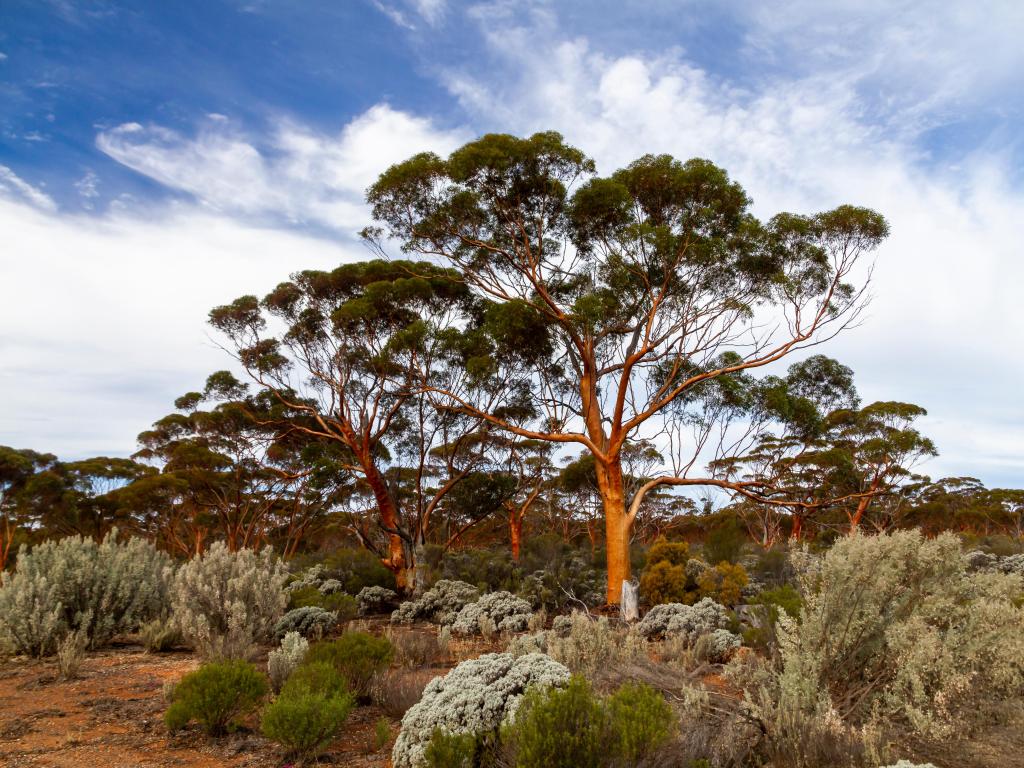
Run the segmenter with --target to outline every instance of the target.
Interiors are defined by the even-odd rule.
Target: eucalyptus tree
[[[467,331],[480,325],[480,304],[455,272],[426,263],[377,261],[343,265],[332,271],[299,271],[264,297],[246,296],[210,311],[211,324],[227,336],[247,374],[285,409],[272,423],[314,441],[333,442],[344,450],[346,470],[355,473],[372,502],[376,526],[353,525],[362,544],[379,554],[403,591],[415,588],[417,553],[422,553],[434,514],[447,494],[475,471],[481,459],[478,435],[485,420],[423,394],[420,384],[423,369],[442,386],[470,390],[483,403],[494,396],[479,390],[481,378],[466,368],[467,351],[487,340],[479,331],[468,336]]]
[[[780,214],[763,223],[750,212],[750,201],[743,189],[711,162],[647,155],[608,177],[595,177],[595,163],[552,131],[525,139],[490,134],[455,151],[447,159],[425,152],[387,170],[367,193],[376,223],[364,235],[382,251],[395,239],[404,251],[435,259],[455,269],[460,283],[486,304],[488,320],[518,341],[515,356],[482,355],[470,364],[496,384],[526,376],[532,381],[527,391],[540,417],[529,423],[502,417],[493,399],[478,400],[475,392],[432,381],[425,370],[422,387],[497,427],[526,438],[581,446],[594,458],[608,550],[608,601],[619,602],[621,585],[629,576],[628,540],[643,495],[660,486],[712,485],[757,499],[765,484],[692,473],[696,459],[737,409],[719,410],[700,395],[710,383],[773,363],[796,351],[832,337],[858,318],[867,277],[856,283],[855,265],[888,234],[885,220],[868,209],[846,206],[811,216]],[[622,453],[627,443],[660,434],[673,407],[672,423],[696,425],[692,440],[674,442],[675,453],[662,472],[627,498]]]
[[[0,446],[0,571],[4,570],[19,531],[24,529],[23,502],[20,496],[31,479],[38,472],[44,470],[56,463],[56,456],[27,449],[17,449],[7,446]]]

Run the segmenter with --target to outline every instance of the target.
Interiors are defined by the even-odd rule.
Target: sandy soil
[[[274,746],[257,734],[255,721],[231,736],[216,740],[205,737],[194,726],[171,738],[162,722],[164,682],[176,680],[199,665],[197,659],[190,653],[147,654],[136,646],[106,649],[89,655],[77,680],[60,681],[54,661],[10,660],[0,663],[0,766],[43,766],[55,768],[273,768],[283,764]],[[387,767],[391,743],[378,751],[373,744],[375,724],[383,714],[378,708],[366,706],[353,711],[343,737],[320,761],[325,764],[358,768]],[[392,739],[397,732],[397,722],[392,721]]]

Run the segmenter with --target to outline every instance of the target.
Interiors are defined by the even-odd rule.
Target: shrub
[[[172,590],[172,602],[175,620],[185,636],[206,658],[242,658],[249,654],[254,643],[269,640],[284,609],[286,598],[283,588],[287,573],[281,561],[276,561],[269,547],[258,554],[249,549],[232,552],[221,542],[216,542],[205,553],[194,558],[179,569]]]
[[[272,686],[275,692],[280,691],[285,682],[304,659],[309,647],[309,642],[297,632],[288,632],[284,636],[278,649],[271,651],[268,655],[268,674]]]
[[[479,599],[479,593],[476,588],[466,582],[441,580],[417,599],[403,603],[392,613],[391,624],[408,624],[418,619],[445,625],[452,624],[464,606]]]
[[[460,581],[475,585],[482,591],[506,590],[514,587],[517,577],[516,569],[507,548],[496,550],[474,548],[446,553],[440,561],[441,574],[444,579]]]
[[[706,536],[702,547],[704,558],[707,562],[722,562],[735,563],[740,556],[746,535],[736,518],[732,517],[711,530]]]
[[[669,737],[674,721],[674,716],[671,708],[662,695],[649,686],[642,683],[626,683],[613,693],[606,702],[606,709],[610,731],[610,745],[609,752],[627,765],[634,765],[647,757]]]
[[[352,595],[358,594],[363,588],[376,586],[391,590],[395,589],[395,577],[393,572],[383,565],[378,557],[362,548],[342,547],[331,552],[323,561],[322,565],[327,578],[334,578],[342,583],[344,591]]]
[[[371,683],[374,675],[386,668],[391,662],[394,651],[390,642],[386,639],[360,632],[349,632],[334,641],[317,643],[310,648],[306,657],[306,663],[326,662],[332,665],[346,681],[351,692],[361,698],[369,695]]]
[[[305,606],[288,611],[274,626],[274,636],[279,639],[292,632],[307,638],[321,638],[337,625],[338,619],[336,614],[315,606]]]
[[[671,565],[685,565],[690,558],[688,544],[684,542],[669,542],[664,537],[660,537],[649,548],[646,555],[646,562],[647,566],[661,562],[665,562]]]
[[[729,625],[729,615],[725,608],[712,600],[706,598],[692,606],[676,603],[661,605],[653,607],[636,626],[637,632],[644,637],[652,639],[669,635],[681,636],[685,641],[692,643],[701,635]]]
[[[287,685],[280,695],[264,709],[261,724],[262,732],[267,738],[284,746],[288,755],[305,760],[319,755],[338,735],[354,706],[354,699],[346,693],[323,695],[304,689],[290,690]]]
[[[393,609],[398,599],[397,593],[393,590],[378,586],[369,586],[364,588],[356,595],[357,611],[358,615],[363,616],[387,612]]]
[[[779,693],[792,699],[792,706],[803,711],[832,710],[845,720],[862,723],[873,718],[901,719],[919,732],[940,736],[949,734],[1021,692],[1024,685],[1024,610],[1014,603],[1021,590],[1021,577],[990,573],[970,573],[956,538],[949,533],[925,540],[919,531],[902,531],[874,537],[855,535],[840,540],[819,560],[804,558],[799,571],[804,602],[798,623],[779,616],[781,667],[777,682]]]
[[[148,652],[165,652],[185,643],[183,635],[173,620],[169,618],[157,618],[143,625],[139,631],[140,640]]]
[[[725,629],[716,629],[708,633],[700,635],[696,640],[694,647],[694,655],[698,661],[705,661],[718,664],[725,663],[729,660],[742,643],[741,637]]]
[[[687,601],[690,593],[687,589],[687,578],[685,565],[674,565],[667,561],[658,561],[645,567],[640,579],[640,592],[646,602],[651,605],[657,605],[669,603],[683,603]]]
[[[390,627],[386,630],[385,635],[395,649],[395,658],[399,664],[413,668],[431,666],[447,654],[447,648],[442,649],[440,635],[436,636],[432,633],[413,630],[396,630]]]
[[[548,690],[533,689],[527,692],[511,727],[503,735],[503,739],[512,744],[516,755],[515,768],[601,768],[608,763],[606,714],[601,702],[594,694],[585,678],[574,674],[564,688]]]
[[[426,748],[435,730],[439,728],[450,734],[475,734],[480,737],[496,733],[502,724],[512,716],[526,690],[533,686],[559,686],[569,682],[569,670],[543,654],[530,654],[516,658],[508,654],[486,654],[478,658],[463,662],[442,677],[435,678],[425,688],[421,699],[407,711],[402,721],[402,727],[393,749],[392,756],[395,768],[418,768],[424,764]]]
[[[763,590],[751,600],[748,616],[751,625],[743,630],[744,641],[749,645],[764,649],[773,648],[776,644],[776,628],[781,612],[792,618],[798,617],[802,602],[799,592],[789,584],[772,589]]]
[[[84,649],[85,643],[80,633],[69,633],[59,643],[56,654],[59,674],[62,679],[69,680],[77,678],[85,657]]]
[[[642,683],[626,683],[604,701],[594,694],[585,678],[574,675],[565,688],[529,691],[510,726],[503,731],[503,738],[514,753],[516,768],[603,768],[610,765],[633,766],[649,756],[669,737],[674,718],[670,707],[659,693]]]
[[[281,691],[282,695],[295,695],[301,693],[310,693],[318,696],[331,697],[349,693],[348,682],[334,666],[321,660],[302,664],[294,670],[282,687]]]
[[[374,676],[371,687],[371,699],[391,717],[402,718],[411,707],[420,701],[425,687],[432,678],[431,673],[398,669],[388,669]]]
[[[172,732],[178,731],[193,720],[197,721],[207,734],[218,735],[236,728],[238,718],[254,710],[267,693],[266,679],[249,663],[239,660],[207,663],[183,678],[171,693],[172,703],[165,714],[165,722]]]
[[[302,586],[288,592],[288,606],[290,610],[312,607],[337,614],[337,620],[347,620],[355,617],[358,612],[358,604],[355,598],[343,592],[337,591],[326,593],[316,586]]]
[[[592,619],[586,614],[577,611],[571,614],[569,631],[563,638],[553,633],[545,638],[548,654],[568,667],[571,671],[591,674],[601,668],[635,658],[641,651],[642,640],[634,633],[614,629],[606,617]]]
[[[427,768],[473,768],[477,750],[477,740],[475,736],[469,733],[457,734],[448,733],[439,728],[435,728],[429,742],[425,748],[423,765]]]
[[[159,615],[166,608],[171,559],[138,537],[118,543],[115,529],[100,543],[78,536],[44,542],[30,549],[24,548],[19,552],[15,572],[0,574],[0,639],[18,653],[41,656],[54,653],[59,642],[69,633],[76,633],[87,648],[95,648],[108,642],[114,635],[135,631],[145,622]]]
[[[701,598],[710,598],[723,605],[732,606],[736,605],[740,600],[743,589],[749,582],[748,576],[742,565],[729,563],[724,561],[714,567],[705,569],[698,579],[698,593]]]
[[[391,726],[389,721],[385,717],[381,717],[375,722],[374,733],[374,744],[375,750],[379,751],[387,745],[391,738]]]
[[[467,635],[481,634],[482,628],[481,620],[487,618],[498,631],[521,632],[527,629],[532,613],[530,603],[508,592],[492,592],[484,595],[478,600],[463,607],[452,625],[452,630],[457,633]]]

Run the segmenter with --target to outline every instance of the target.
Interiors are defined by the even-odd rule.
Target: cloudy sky
[[[136,434],[171,409],[173,399],[230,362],[204,325],[208,309],[244,293],[262,294],[297,268],[324,268],[368,255],[354,234],[369,222],[361,193],[384,167],[422,149],[446,152],[480,133],[557,129],[595,158],[605,173],[647,152],[711,158],[747,188],[758,214],[819,211],[846,202],[873,207],[889,218],[893,234],[879,253],[866,322],[823,350],[854,368],[863,398],[912,401],[930,410],[922,426],[942,453],[922,469],[933,476],[973,475],[993,486],[1024,486],[1024,299],[1024,145],[1024,3],[1014,0],[712,2],[708,0],[618,0],[458,2],[439,0],[179,0],[173,3],[60,0],[4,0],[0,5],[0,443],[51,451],[66,458],[132,453]]]

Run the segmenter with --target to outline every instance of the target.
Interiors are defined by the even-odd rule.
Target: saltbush
[[[373,676],[388,666],[393,658],[394,650],[391,644],[387,639],[360,632],[349,632],[332,641],[316,643],[308,651],[305,663],[326,662],[332,665],[346,681],[351,692],[360,698],[368,696]]]
[[[166,652],[185,642],[184,637],[172,618],[157,618],[142,625],[139,630],[139,638],[145,648],[151,652]]]
[[[292,631],[285,634],[278,649],[271,651],[268,655],[268,675],[275,692],[279,691],[286,681],[303,661],[309,647],[308,641],[297,632]]]
[[[525,691],[531,687],[561,686],[567,683],[570,676],[569,670],[546,655],[535,653],[516,658],[509,654],[489,654],[461,663],[444,676],[436,678],[427,685],[419,701],[408,710],[403,718],[401,731],[394,745],[392,756],[394,768],[421,768],[425,762],[425,750],[437,728],[451,734],[473,734],[479,738],[495,734],[514,713]]]
[[[397,593],[393,590],[378,586],[369,586],[364,588],[356,595],[357,611],[358,615],[364,616],[387,612],[393,609],[398,599]]]
[[[114,635],[135,631],[144,623],[159,616],[166,608],[168,597],[168,581],[172,574],[170,558],[139,538],[118,542],[115,529],[100,543],[78,536],[49,541],[19,551],[15,572],[0,574],[0,641],[18,653],[41,656],[54,653],[59,642],[68,634],[75,633],[88,649],[107,643]]]
[[[464,606],[479,599],[479,591],[470,584],[459,581],[440,580],[429,590],[424,593],[420,598],[403,603],[391,614],[391,624],[409,624],[416,620],[424,620],[444,625],[452,624]]]
[[[288,574],[284,566],[268,548],[259,553],[249,550],[232,552],[221,542],[216,542],[203,554],[194,558],[179,569],[170,595],[175,619],[185,636],[205,658],[242,658],[251,653],[254,643],[270,640],[287,601],[283,587]]]
[[[720,628],[729,627],[729,615],[725,607],[706,597],[692,606],[678,603],[659,605],[652,608],[636,626],[637,633],[649,639],[655,639],[666,636],[679,636],[688,642],[695,642],[699,636]]]
[[[172,702],[165,714],[165,723],[172,732],[178,731],[193,720],[197,721],[204,731],[211,735],[218,735],[234,729],[239,718],[254,710],[267,693],[267,681],[252,664],[239,660],[209,663],[182,678],[171,695]]]
[[[304,606],[289,611],[276,622],[274,629],[274,636],[279,639],[290,633],[294,632],[306,638],[321,638],[338,624],[338,616],[334,613],[315,606]]]
[[[498,631],[521,632],[527,629],[532,613],[530,603],[508,592],[493,592],[484,595],[478,600],[463,607],[452,624],[452,631],[459,634],[468,635],[480,634],[482,629],[481,619],[489,619]]]
[[[888,535],[872,536],[855,535],[839,540],[822,558],[802,558],[799,582],[804,601],[798,623],[779,616],[779,642],[782,667],[777,680],[777,696],[803,711],[826,710],[854,723],[879,718],[901,720],[919,732],[941,737],[955,732],[1007,700],[1024,692],[1024,610],[1016,604],[1022,585],[1020,576],[970,571],[957,539],[950,533],[926,540],[919,531],[900,531]]]

